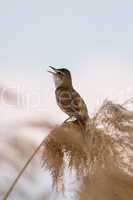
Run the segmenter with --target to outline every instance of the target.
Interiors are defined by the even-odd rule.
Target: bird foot
[[[75,121],[75,118],[74,117],[70,117],[66,119],[63,123],[64,124],[70,120],[71,121]]]

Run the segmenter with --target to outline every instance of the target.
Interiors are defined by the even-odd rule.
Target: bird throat
[[[62,85],[63,84],[63,80],[61,80],[58,76],[54,76],[54,80],[55,86],[56,89]]]

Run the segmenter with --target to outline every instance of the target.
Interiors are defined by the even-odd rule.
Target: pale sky
[[[46,72],[49,65],[58,66],[64,66],[71,70],[74,80],[74,84],[85,100],[88,106],[89,112],[94,112],[97,107],[106,97],[115,100],[124,100],[133,95],[133,81],[132,77],[133,73],[133,13],[133,2],[128,0],[116,0],[108,1],[102,0],[100,1],[96,0],[92,1],[86,0],[71,0],[64,1],[60,0],[54,1],[36,0],[5,0],[0,3],[0,79],[2,83],[7,84],[11,87],[17,84],[19,87],[30,88],[30,93],[41,93],[41,101],[44,106],[44,112],[49,116],[58,116],[59,119],[65,118],[56,105],[54,97],[54,85],[52,79]],[[32,111],[39,113],[32,105]]]

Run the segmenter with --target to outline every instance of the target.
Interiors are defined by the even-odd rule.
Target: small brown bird
[[[71,74],[69,70],[65,68],[56,69],[56,68],[50,66],[50,68],[53,70],[48,72],[52,73],[54,80],[56,91],[55,89],[56,100],[58,105],[61,109],[61,110],[65,112],[69,117],[65,122],[69,119],[73,118],[74,117],[79,123],[80,124],[85,125],[87,121],[89,118],[87,109],[86,105],[84,101],[79,94],[75,90],[73,87],[72,83],[72,79]]]

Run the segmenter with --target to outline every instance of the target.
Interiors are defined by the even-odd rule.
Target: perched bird
[[[56,69],[56,68],[50,66],[50,68],[53,71],[49,70],[48,72],[52,73],[54,79],[55,87],[55,94],[57,103],[61,110],[65,112],[69,117],[65,122],[69,119],[73,118],[73,117],[78,121],[80,125],[84,126],[89,118],[87,109],[86,105],[84,101],[79,94],[73,87],[72,83],[72,79],[71,74],[69,70],[65,68]]]

